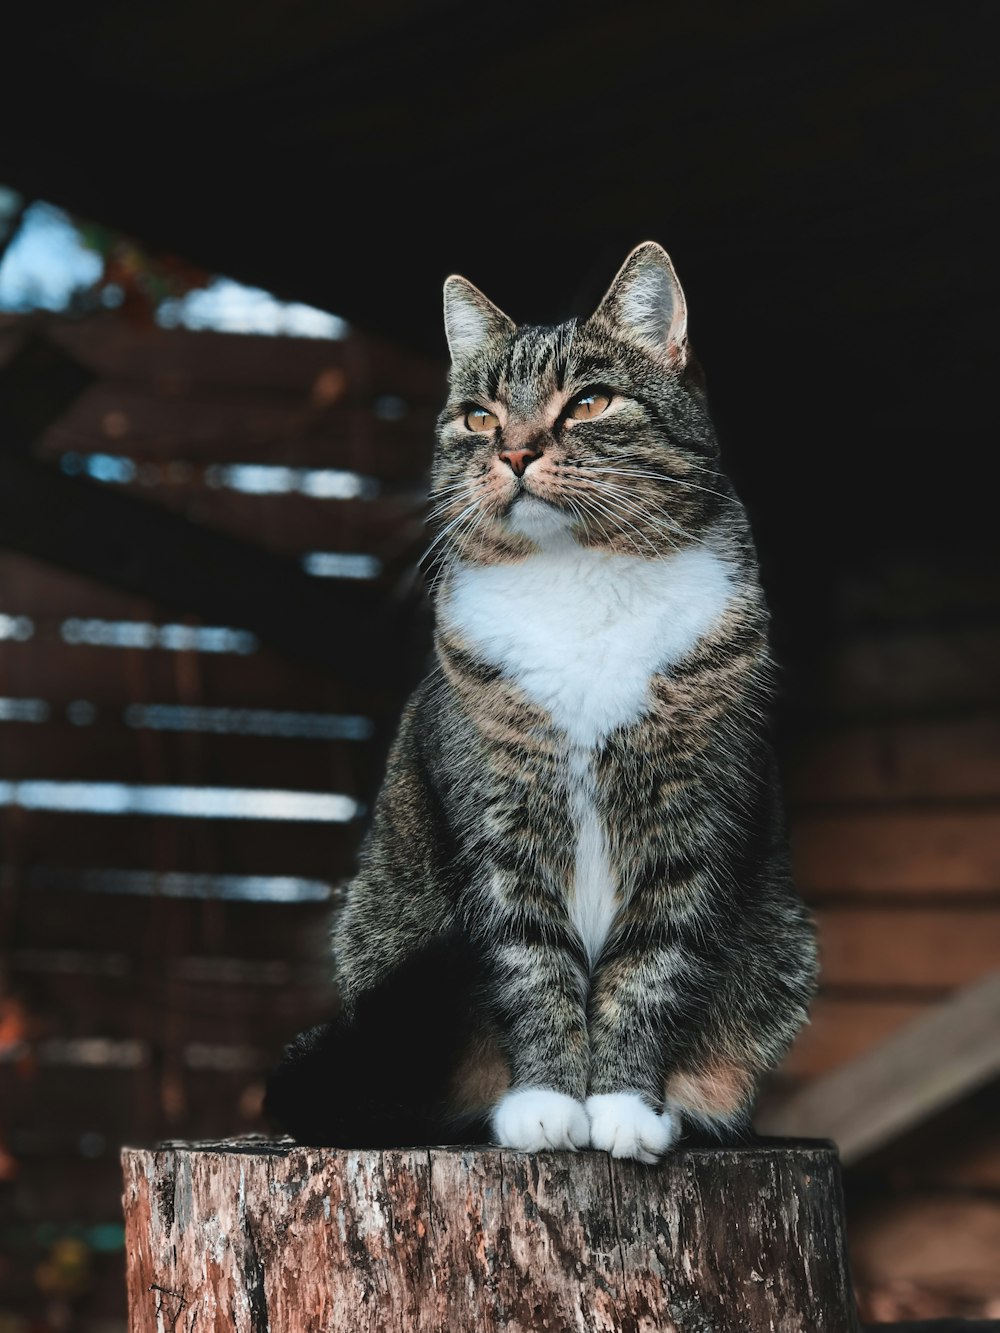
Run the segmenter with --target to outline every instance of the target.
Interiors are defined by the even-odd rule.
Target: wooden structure
[[[0,896],[0,1316],[45,1308],[35,1277],[63,1237],[86,1248],[87,1275],[57,1293],[83,1333],[124,1315],[117,1150],[122,1142],[260,1130],[263,1076],[293,1032],[327,1016],[334,1004],[325,942],[336,885],[346,874],[377,779],[384,734],[392,727],[411,668],[397,585],[420,551],[432,422],[442,382],[441,367],[356,335],[338,341],[234,336],[129,326],[114,315],[74,322],[43,317],[0,317],[0,395],[58,405],[50,368],[40,371],[30,395],[27,353],[40,365],[47,349],[83,370],[81,390],[32,436],[0,432]],[[124,797],[153,788],[343,794],[358,804],[358,817],[342,822],[160,814],[86,808],[95,783]],[[316,551],[373,561],[371,579],[323,578],[305,574],[302,557]],[[397,633],[378,681],[363,623],[389,605]],[[18,797],[38,783],[78,804],[58,809]]]
[[[854,1060],[803,1088],[799,1093],[758,1114],[757,1126],[770,1133],[797,1134],[819,1123],[829,1126],[844,1162],[857,1161],[1000,1075],[1000,975],[999,971],[962,990]]]
[[[124,1150],[130,1333],[223,1328],[239,1333],[539,1333],[852,1333],[858,1328],[846,1261],[836,1151],[825,1143],[770,1142],[743,1149],[679,1152],[654,1169],[598,1153],[529,1155],[497,1150],[418,1149],[378,1152],[311,1149],[268,1140],[166,1145],[154,1151]]]
[[[340,792],[366,802],[377,780],[380,736],[390,728],[405,685],[399,653],[387,657],[400,679],[377,686],[347,679],[355,653],[364,661],[361,623],[373,608],[398,606],[394,590],[422,544],[421,505],[442,367],[356,336],[335,343],[136,329],[108,315],[83,321],[0,319],[0,371],[31,342],[50,345],[86,371],[82,390],[14,454],[0,448],[0,542],[0,781],[111,782]],[[7,807],[1,811],[0,994],[16,1036],[0,1054],[0,1167],[6,1146],[18,1175],[0,1194],[0,1251],[13,1236],[5,1297],[26,1309],[52,1234],[94,1238],[91,1288],[76,1301],[81,1329],[121,1311],[119,1254],[108,1237],[118,1223],[117,1144],[260,1130],[261,1078],[290,1033],[325,1016],[333,1002],[324,938],[338,879],[348,872],[361,820],[340,824],[170,818]],[[844,1129],[814,1086],[864,1059],[882,1065],[882,1046],[1000,965],[1000,633],[1000,569],[973,541],[929,554],[913,547],[844,560],[818,625],[794,596],[772,583],[782,657],[790,664],[785,730],[797,878],[819,919],[825,979],[812,1019],[769,1091],[764,1114],[811,1106],[795,1132],[828,1137]],[[1000,1245],[1000,1091],[996,1078],[898,1141],[855,1157],[846,1177],[853,1265],[866,1291],[899,1290],[899,1308],[987,1311],[998,1296],[995,1255]],[[69,641],[66,622],[247,629],[258,644],[253,652],[212,652],[198,643]],[[248,465],[347,473],[379,484],[353,499],[234,489],[219,469]],[[297,561],[315,549],[378,557],[383,571],[365,581],[306,580]],[[293,731],[325,716],[370,719],[375,733],[350,737]],[[94,458],[116,459],[124,480],[99,482],[71,470]],[[67,525],[32,522],[52,501]],[[211,577],[191,578],[192,554],[209,559]],[[851,1104],[853,1123],[868,1133],[864,1098]],[[780,536],[780,515],[773,514],[763,536]],[[135,724],[162,716],[178,730]]]

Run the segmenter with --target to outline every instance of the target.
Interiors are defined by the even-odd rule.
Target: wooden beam
[[[759,1118],[760,1133],[831,1137],[838,1145],[844,1164],[851,1164],[1000,1073],[1000,971],[965,988],[864,1055],[792,1095],[786,1102],[772,1106]]]

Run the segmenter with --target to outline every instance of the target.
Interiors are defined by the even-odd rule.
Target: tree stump
[[[287,1140],[166,1144],[154,1150],[123,1151],[130,1333],[520,1333],[855,1333],[858,1327],[845,1253],[838,1159],[828,1143],[770,1141],[739,1149],[679,1151],[654,1168],[593,1152],[528,1155],[494,1148],[349,1151],[298,1147]]]

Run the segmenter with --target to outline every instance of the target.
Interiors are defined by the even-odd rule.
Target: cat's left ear
[[[686,300],[668,254],[657,242],[648,241],[639,245],[629,254],[595,313],[613,322],[628,336],[674,367],[682,368],[688,360]]]
[[[464,277],[452,275],[444,283],[444,317],[447,340],[453,364],[469,359],[495,338],[514,332],[514,322],[496,306],[477,288]]]

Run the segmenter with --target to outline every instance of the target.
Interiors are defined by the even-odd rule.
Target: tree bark
[[[302,1148],[280,1140],[253,1139],[219,1143],[178,1143],[123,1151],[130,1333],[492,1333],[758,1333],[855,1333],[858,1327],[846,1259],[837,1155],[831,1144],[770,1141],[740,1149],[680,1151],[655,1169],[595,1152],[527,1155],[493,1148],[348,1151]]]

